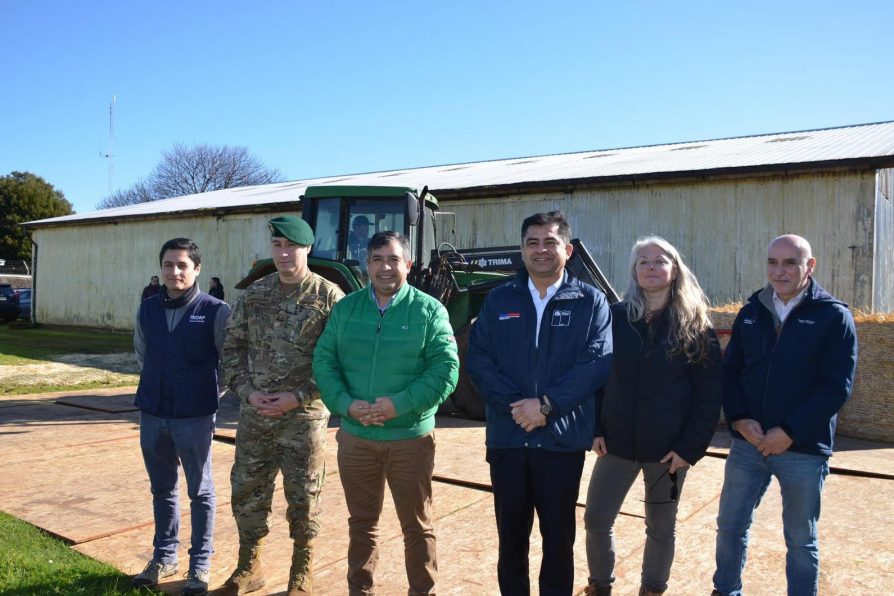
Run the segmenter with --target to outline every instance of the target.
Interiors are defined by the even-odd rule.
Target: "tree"
[[[177,145],[162,154],[162,159],[145,180],[141,180],[129,188],[114,192],[96,205],[98,209],[122,206],[199,193],[237,187],[266,184],[281,181],[283,175],[276,169],[268,168],[244,147],[216,146],[202,144],[191,147]]]
[[[31,173],[15,171],[0,178],[0,258],[9,259],[22,259],[30,261],[31,251],[30,232],[20,225],[24,222],[72,214],[72,204],[66,200],[62,192],[57,190],[42,178]]]
[[[104,198],[101,202],[96,205],[97,209],[104,209],[116,207],[121,207],[155,200],[154,196],[147,183],[143,180],[140,180],[129,188],[124,190],[118,190]]]

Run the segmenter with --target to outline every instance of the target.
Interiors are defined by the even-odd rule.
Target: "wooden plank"
[[[117,395],[71,395],[58,398],[54,401],[60,405],[80,408],[102,412],[112,413],[135,412],[139,410],[134,406],[135,394],[121,394]]]

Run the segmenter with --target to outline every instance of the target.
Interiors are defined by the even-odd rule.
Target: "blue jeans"
[[[211,443],[215,425],[215,415],[178,419],[157,417],[142,411],[140,421],[140,444],[151,487],[155,527],[153,560],[168,564],[177,562],[178,537],[180,517],[178,491],[178,468],[182,463],[190,500],[191,528],[190,569],[209,569],[213,548],[212,544],[216,502],[212,474]]]
[[[717,520],[716,569],[713,579],[715,589],[725,595],[738,596],[742,594],[741,574],[746,562],[749,533],[754,513],[774,476],[779,482],[782,498],[784,536],[787,548],[786,569],[789,596],[815,595],[818,589],[819,567],[818,535],[817,526],[820,513],[821,492],[829,469],[827,456],[788,452],[767,457],[762,456],[752,444],[740,439],[734,439],[726,462],[724,481]]]
[[[604,587],[610,587],[615,579],[616,546],[613,528],[626,496],[641,470],[646,491],[644,507],[645,511],[646,539],[643,555],[641,578],[642,585],[651,591],[662,592],[666,590],[675,551],[675,529],[678,501],[671,499],[672,482],[669,476],[669,465],[656,462],[639,462],[608,454],[598,458],[590,480],[585,511],[586,547],[590,583]],[[678,499],[681,495],[687,471],[683,468],[677,472]]]

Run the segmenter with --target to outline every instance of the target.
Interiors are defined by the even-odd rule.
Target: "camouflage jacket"
[[[248,287],[235,303],[224,342],[222,365],[225,383],[244,404],[255,389],[268,393],[287,391],[295,394],[300,404],[296,413],[321,414],[326,412],[312,376],[312,356],[318,337],[322,333],[332,306],[345,295],[336,285],[313,273],[309,272],[296,290],[286,295],[282,291],[277,272],[267,276]]]

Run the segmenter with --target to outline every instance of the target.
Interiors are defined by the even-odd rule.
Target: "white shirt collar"
[[[533,283],[529,276],[528,281],[528,287],[532,297],[536,312],[537,322],[535,333],[535,346],[539,345],[539,335],[541,323],[546,306],[549,301],[556,293],[564,280],[564,274],[560,279],[548,287],[544,298],[540,298],[540,291]]]
[[[564,281],[564,275],[555,282],[556,283],[550,285],[547,289],[545,297],[541,299],[540,295],[540,291],[534,284],[530,277],[528,279],[528,288],[532,295],[535,301],[548,301],[557,291]]]
[[[787,317],[792,311],[804,298],[809,287],[809,283],[802,291],[793,298],[788,301],[788,303],[784,303],[783,301],[774,290],[772,298],[773,304],[781,323],[784,322]]]

